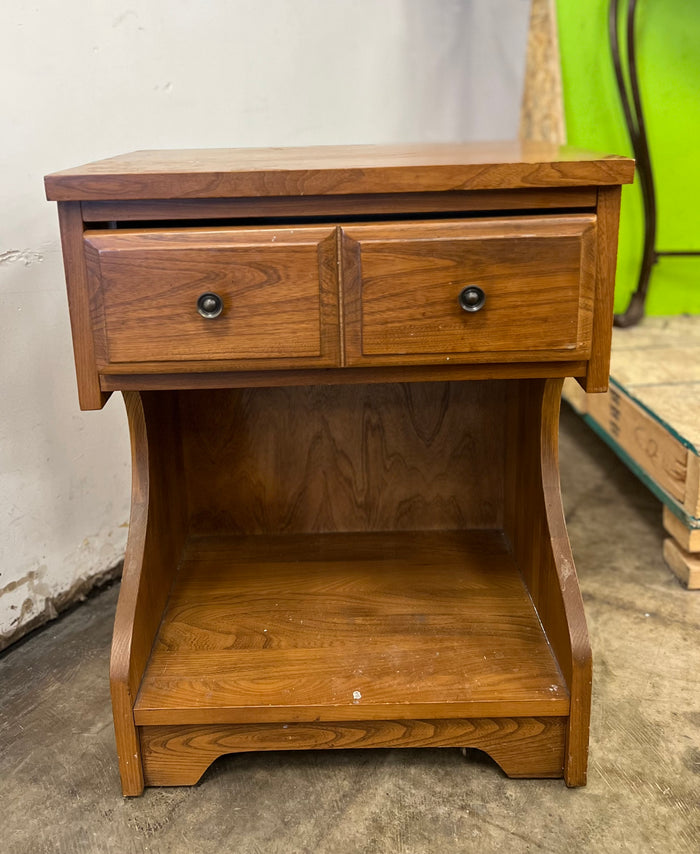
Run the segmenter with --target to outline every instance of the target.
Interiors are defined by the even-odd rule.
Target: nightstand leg
[[[570,693],[570,713],[568,718],[564,776],[568,786],[582,786],[586,783],[591,687],[592,659],[583,605],[565,523],[561,499],[558,458],[558,425],[562,380],[519,380],[512,384],[508,409],[508,437],[506,455],[506,486],[505,531],[510,540],[514,554]]]
[[[133,707],[182,550],[186,532],[182,457],[176,392],[125,392],[124,397],[130,428],[132,456],[132,497],[129,533],[120,593],[115,619],[110,666],[110,680],[116,740],[123,794],[129,796],[142,794],[144,783],[139,736],[133,717]]]

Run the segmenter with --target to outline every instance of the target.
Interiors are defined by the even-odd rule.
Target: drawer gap
[[[201,229],[230,226],[241,227],[253,227],[337,224],[399,222],[420,220],[445,220],[445,211],[418,210],[411,212],[394,214],[386,213],[368,214],[364,213],[340,215],[336,214],[309,216],[268,216],[188,218],[150,219],[133,219],[128,217],[121,219],[85,220],[85,231],[108,229]],[[472,219],[500,217],[524,217],[533,215],[533,209],[517,209],[471,210],[461,210],[449,211],[449,218],[454,219]],[[548,216],[563,216],[591,212],[592,208],[586,207],[561,207],[548,209],[543,215]]]

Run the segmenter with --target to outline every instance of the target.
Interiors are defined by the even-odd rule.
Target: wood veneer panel
[[[503,481],[502,459],[505,384],[475,382],[329,386],[193,392],[180,394],[189,506],[194,530],[203,533],[227,532],[255,534],[343,531],[472,528],[496,528],[502,525]]]
[[[406,145],[324,146],[301,148],[159,150],[133,152],[49,175],[45,180],[48,200],[163,199],[413,192],[422,191],[480,190],[603,185],[632,182],[634,162],[627,158],[601,155],[555,144],[514,142]]]
[[[240,371],[249,381],[235,385],[305,385],[316,370],[319,383],[333,381],[339,384],[362,382],[373,383],[400,380],[404,374],[407,380],[427,378],[445,380],[454,379],[504,379],[516,377],[581,376],[585,374],[586,361],[575,356],[570,362],[561,351],[539,351],[536,356],[553,360],[532,362],[533,351],[511,352],[500,354],[475,352],[468,355],[469,363],[458,364],[456,360],[431,358],[434,364],[403,366],[400,358],[381,357],[388,363],[374,366],[382,371],[369,371],[368,367],[354,366],[352,371],[323,368],[314,369],[294,368],[283,370],[283,364],[290,364],[291,359],[279,360],[276,366],[273,359],[257,360],[258,371],[254,360],[223,360],[171,362],[118,363],[101,367],[100,379],[103,389],[111,389],[115,381],[109,378],[116,375],[132,385],[124,387],[140,390],[157,387],[177,388],[177,374],[199,375],[202,383],[212,383],[204,374],[211,373],[221,374]],[[157,375],[171,377],[176,386],[164,386]],[[145,386],[133,385],[136,375]],[[149,385],[160,382],[161,386]]]
[[[565,187],[556,189],[459,191],[435,193],[379,193],[365,196],[351,195],[222,199],[190,199],[119,201],[88,201],[81,204],[83,219],[87,222],[235,218],[327,216],[416,214],[520,209],[585,208],[595,209],[597,199],[596,188]]]
[[[339,365],[337,273],[335,228],[321,227],[241,229],[221,228],[162,231],[146,230],[113,230],[89,232],[86,238],[86,254],[93,298],[93,322],[100,345],[97,355],[101,367],[111,362],[128,363],[212,360],[230,360],[240,365],[331,366]],[[223,311],[217,318],[202,318],[196,308],[197,298],[204,292],[215,292],[223,300]]]
[[[464,361],[486,354],[494,361],[507,361],[514,354],[527,354],[528,359],[582,358],[590,353],[595,275],[595,216],[581,215],[564,216],[452,220],[348,226],[343,228],[342,276],[346,319],[345,328],[346,361],[350,365],[393,363],[411,364],[442,360]],[[486,294],[485,306],[477,312],[465,312],[458,303],[459,292],[467,285],[479,286]]]
[[[348,534],[190,539],[135,706],[135,719],[138,725],[228,723],[287,721],[567,715],[570,699],[531,601],[500,532],[461,532]]]
[[[598,195],[597,218],[598,250],[596,256],[596,295],[593,328],[592,350],[585,380],[578,381],[587,392],[605,392],[608,388],[613,316],[614,293],[617,256],[621,187],[599,187]]]
[[[79,202],[66,202],[58,204],[58,212],[70,316],[79,401],[81,409],[86,410],[102,409],[110,394],[101,389],[95,358],[87,271],[83,251],[83,226]]]
[[[562,777],[566,719],[561,717],[533,718],[516,718],[452,720],[349,721],[340,723],[304,723],[213,726],[148,726],[140,729],[146,785],[195,785],[212,761],[222,755],[236,752],[267,750],[329,749],[400,747],[447,747],[466,746],[486,751],[510,777]]]
[[[323,385],[380,384],[394,382],[437,382],[471,380],[584,376],[587,362],[583,361],[557,362],[503,364],[476,364],[458,365],[452,364],[417,366],[384,366],[380,368],[357,368],[252,372],[248,371],[211,372],[211,364],[201,365],[202,373],[122,374],[104,372],[99,379],[103,390],[213,389]],[[184,367],[191,369],[191,364]]]

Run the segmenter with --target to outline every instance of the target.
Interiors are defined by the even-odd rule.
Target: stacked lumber
[[[669,536],[664,542],[663,555],[669,567],[689,589],[700,589],[700,316],[646,318],[637,328],[613,330],[610,391],[599,395],[586,395],[573,380],[566,380],[563,396],[598,434],[659,498],[663,505],[663,525]]]

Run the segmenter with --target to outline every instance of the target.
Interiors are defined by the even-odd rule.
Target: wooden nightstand
[[[575,376],[588,392],[607,387],[620,184],[632,181],[632,161],[539,145],[500,144],[296,149],[137,152],[48,176],[47,193],[59,206],[81,408],[99,409],[114,389],[125,393],[133,451],[132,515],[112,650],[111,685],[123,794],[138,795],[145,785],[193,784],[221,754],[251,750],[401,746],[472,746],[487,751],[510,776],[563,776],[569,786],[585,784],[592,661],[583,610],[560,501],[557,453],[558,412],[562,377]]]

